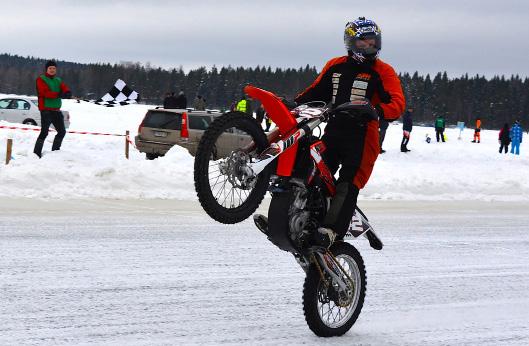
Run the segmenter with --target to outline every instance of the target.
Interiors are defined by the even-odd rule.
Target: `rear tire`
[[[23,120],[22,124],[29,125],[37,126],[37,124],[35,120],[28,118]]]
[[[150,153],[146,153],[146,159],[149,160],[153,160],[159,157],[159,155],[157,154]]]
[[[352,302],[347,307],[341,308],[336,305],[332,300],[327,303],[323,303],[320,299],[325,298],[329,300],[328,293],[324,291],[324,286],[317,268],[312,264],[305,279],[303,294],[303,308],[306,321],[309,327],[317,336],[326,337],[340,336],[344,334],[353,326],[360,314],[364,301],[366,289],[366,276],[364,262],[359,252],[351,244],[340,241],[335,243],[331,246],[330,251],[340,262],[346,271],[350,268],[351,272],[349,274],[355,285]],[[329,309],[333,308],[333,311],[339,311],[345,315],[344,320],[335,321],[331,321],[330,318],[336,318],[340,316],[332,313],[326,314],[326,304]]]
[[[258,154],[267,148],[269,144],[266,136],[262,129],[252,117],[244,113],[238,112],[229,112],[215,119],[206,130],[200,140],[195,157],[194,170],[194,176],[195,188],[200,203],[207,214],[217,221],[226,224],[231,224],[240,222],[252,215],[263,199],[269,185],[270,169],[268,168],[262,171],[258,176],[254,186],[251,190],[244,190],[245,192],[249,191],[246,200],[237,206],[227,207],[222,204],[213,193],[210,184],[209,170],[210,168],[210,160],[218,159],[220,155],[220,149],[217,145],[216,141],[227,129],[234,128],[242,131],[252,138],[256,146],[255,152]]]

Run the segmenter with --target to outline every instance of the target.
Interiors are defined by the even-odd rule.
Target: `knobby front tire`
[[[359,252],[352,245],[345,242],[339,241],[332,245],[330,249],[331,253],[336,257],[342,266],[349,274],[354,283],[355,287],[351,304],[344,308],[336,305],[332,300],[328,301],[328,295],[324,288],[318,269],[312,264],[305,279],[303,294],[303,308],[306,321],[309,327],[317,336],[324,337],[340,336],[344,334],[353,326],[360,314],[364,301],[366,289],[366,276],[364,262]]]
[[[239,112],[229,112],[215,119],[205,131],[198,145],[194,165],[194,177],[195,187],[200,204],[209,216],[219,222],[226,224],[233,224],[243,221],[253,214],[263,199],[269,185],[270,169],[266,169],[258,175],[255,185],[250,189],[237,189],[233,193],[233,189],[225,193],[231,194],[231,205],[226,205],[227,196],[223,196],[222,192],[215,190],[214,178],[218,180],[224,178],[220,172],[218,177],[210,177],[210,170],[216,169],[220,171],[219,167],[215,165],[215,161],[223,160],[222,151],[222,144],[217,142],[221,136],[241,133],[250,138],[256,144],[256,148],[250,154],[253,160],[269,146],[267,138],[259,124],[250,115]],[[234,196],[238,199],[236,206],[233,200]],[[233,186],[224,180],[224,185]]]

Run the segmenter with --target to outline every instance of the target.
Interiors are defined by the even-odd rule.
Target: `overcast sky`
[[[489,0],[395,1],[318,1],[234,0],[222,1],[102,0],[51,0],[39,1],[17,0],[0,0],[1,9],[0,30],[0,53],[6,53],[87,63],[104,62],[137,61],[167,68],[182,66],[186,70],[200,66],[246,66],[299,67],[308,64],[320,70],[328,59],[344,54],[343,29],[346,22],[361,16],[374,19],[382,29],[383,45],[380,57],[394,66],[398,72],[435,73],[446,70],[451,78],[465,73],[489,76],[518,74],[529,77],[529,1],[515,0],[493,1]]]

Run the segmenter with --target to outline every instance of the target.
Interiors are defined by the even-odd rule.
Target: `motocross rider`
[[[315,81],[295,98],[297,105],[313,101],[323,101],[335,107],[358,98],[367,98],[377,110],[379,117],[391,121],[398,119],[405,109],[405,101],[399,78],[392,67],[378,58],[381,47],[381,32],[379,26],[373,21],[361,17],[345,25],[344,42],[348,55],[334,58],[327,63]],[[328,248],[335,240],[345,236],[356,206],[358,194],[368,181],[380,150],[378,124],[377,120],[356,119],[346,115],[338,115],[329,120],[322,139],[326,147],[323,157],[333,175],[341,167],[336,187],[336,194],[333,198],[328,212],[314,237],[314,243]]]

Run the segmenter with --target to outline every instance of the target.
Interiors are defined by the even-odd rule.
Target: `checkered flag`
[[[128,104],[137,103],[139,100],[139,94],[135,91],[128,87],[124,81],[120,79],[118,79],[113,86],[110,91],[101,98],[95,101],[91,100],[84,100],[86,101],[107,107],[123,106]]]

